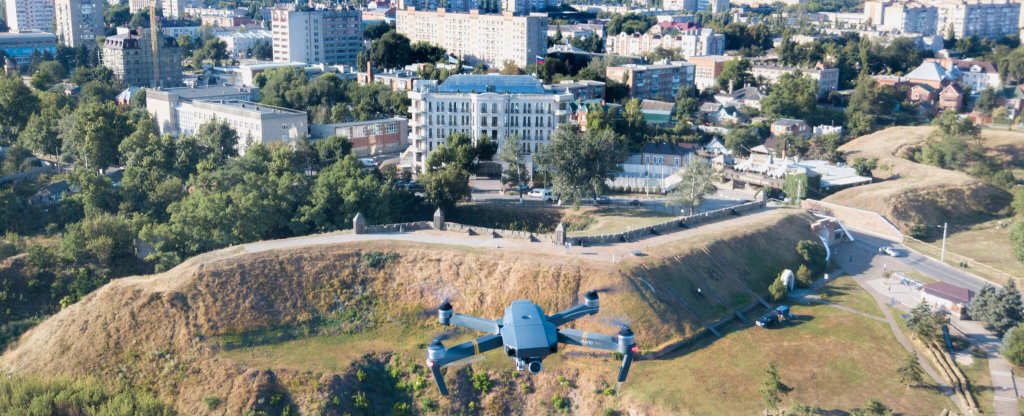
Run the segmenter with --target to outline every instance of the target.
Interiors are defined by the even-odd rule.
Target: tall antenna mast
[[[157,26],[156,5],[156,0],[150,0],[149,5],[152,53],[153,77],[153,88],[159,87],[160,81],[159,58],[159,37],[160,37]]]

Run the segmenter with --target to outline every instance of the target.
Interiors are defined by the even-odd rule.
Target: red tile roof
[[[967,305],[974,296],[974,292],[968,289],[944,282],[938,282],[926,285],[923,288],[925,293],[959,304]]]

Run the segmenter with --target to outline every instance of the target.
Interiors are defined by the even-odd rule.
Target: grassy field
[[[1015,276],[1024,276],[1024,265],[1015,258],[1012,252],[1008,237],[1010,220],[1002,219],[978,224],[965,230],[952,233],[947,239],[947,251],[952,252],[966,256]],[[936,245],[942,245],[939,240]]]
[[[993,391],[991,387],[991,375],[986,355],[981,350],[972,352],[973,362],[969,365],[959,365],[970,385],[970,390],[981,408],[982,414],[994,414]]]
[[[829,281],[823,288],[821,293],[822,298],[841,305],[846,306],[869,315],[880,317],[884,317],[877,304],[870,294],[863,290],[852,278],[845,276],[840,276]]]
[[[944,408],[954,408],[951,402],[931,388],[907,389],[898,383],[895,372],[905,353],[885,324],[824,305],[793,308],[800,319],[777,329],[743,327],[729,333],[721,339],[705,338],[676,358],[656,363],[641,362],[637,367],[633,381],[625,393],[644,401],[653,401],[671,410],[696,414],[755,414],[762,406],[758,390],[768,363],[775,362],[784,383],[793,388],[785,404],[794,399],[828,410],[848,410],[860,406],[869,398],[876,398],[902,414],[937,414]],[[676,382],[665,383],[668,378]]]
[[[570,236],[588,236],[614,233],[661,223],[676,218],[675,216],[643,209],[623,208],[615,208],[611,207],[601,208],[586,207],[581,209],[578,215],[585,216],[591,219],[588,226],[582,230],[570,232]],[[571,211],[565,215],[573,215]]]

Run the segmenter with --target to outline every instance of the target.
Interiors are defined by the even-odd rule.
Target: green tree
[[[396,31],[391,30],[372,43],[369,49],[369,53],[368,57],[375,66],[388,69],[403,67],[411,63],[413,54],[409,39]]]
[[[488,137],[484,136],[478,141],[475,147],[475,152],[479,161],[491,161],[498,150],[498,143],[489,139]]]
[[[522,146],[520,138],[517,134],[512,134],[505,137],[498,155],[499,160],[506,165],[502,172],[502,183],[511,187],[517,187],[521,198],[523,191],[521,185],[527,184],[530,178],[529,172],[525,164],[525,159],[521,151]]]
[[[32,76],[31,83],[34,88],[41,90],[49,89],[53,85],[62,81],[66,75],[65,67],[60,63],[56,61],[45,61],[40,64]]]
[[[176,40],[182,57],[191,57],[193,53],[194,49],[194,45],[193,40],[190,35],[186,34],[180,34]]]
[[[855,157],[852,165],[859,175],[868,177],[872,177],[873,170],[877,169],[878,165],[878,158],[873,158],[869,159],[862,157]]]
[[[812,120],[816,119],[817,107],[817,83],[801,73],[787,73],[782,75],[772,87],[770,93],[762,101],[762,110],[769,118],[780,118],[785,117]]]
[[[420,41],[415,43],[411,44],[410,48],[412,56],[412,63],[435,63],[445,61],[446,63],[447,51],[443,48],[424,41]]]
[[[196,138],[200,144],[210,150],[210,155],[217,161],[222,162],[228,158],[238,156],[238,149],[239,137],[237,131],[225,121],[219,121],[215,119],[201,125],[196,135]]]
[[[363,171],[361,163],[353,155],[346,155],[336,163],[330,164],[318,174],[310,195],[309,202],[299,210],[300,219],[317,231],[331,231],[351,228],[354,216],[360,212],[372,222],[381,223],[393,222],[396,218],[390,214],[392,210],[392,197],[395,193],[392,183],[383,183],[377,179],[375,175]]]
[[[879,86],[877,82],[870,76],[862,73],[857,79],[853,94],[851,95],[849,103],[845,110],[847,131],[852,138],[871,133],[879,128],[878,116],[891,113],[895,105],[899,102],[896,96],[896,92],[890,87]]]
[[[552,178],[553,192],[561,199],[578,207],[583,198],[600,196],[607,180],[613,179],[621,170],[620,164],[625,155],[620,149],[622,138],[609,130],[599,130],[589,129],[584,133],[574,126],[562,125],[557,128],[550,139],[549,143],[536,154],[536,160],[541,169]]]
[[[772,302],[777,302],[782,300],[786,298],[787,294],[787,289],[785,283],[780,279],[775,279],[769,287],[769,293]]]
[[[985,115],[991,115],[993,110],[996,106],[996,93],[994,89],[990,88],[986,88],[980,92],[979,96],[975,102],[974,110]]]
[[[799,240],[795,249],[803,264],[806,264],[810,270],[812,275],[817,275],[825,271],[826,265],[826,250],[824,246],[820,241],[810,240]]]
[[[28,122],[31,115],[39,109],[39,101],[29,88],[16,76],[0,76],[0,144],[9,144],[14,141]]]
[[[718,191],[716,184],[719,180],[719,176],[712,165],[702,158],[692,158],[688,164],[678,173],[680,180],[674,189],[667,196],[666,205],[680,205],[688,207],[690,216],[694,214],[696,209],[705,201],[706,197],[712,195]]]
[[[1021,300],[1019,291],[1013,279],[1009,279],[996,293],[994,300],[991,305],[986,314],[982,317],[982,321],[985,326],[1000,335],[1024,321],[1024,307]]]
[[[737,89],[745,87],[747,85],[754,85],[755,80],[751,72],[752,66],[749,60],[742,59],[728,61],[724,64],[722,70],[716,78],[716,84],[720,90],[726,91],[730,88]]]
[[[69,225],[61,242],[60,247],[61,256],[69,261],[78,263],[89,262],[94,262],[101,267],[111,267],[120,263],[119,259],[131,258],[134,254],[134,240],[139,230],[139,222],[124,216],[103,213],[85,219],[81,222]]]
[[[393,29],[391,25],[385,22],[378,22],[380,23],[371,24],[366,27],[363,32],[363,38],[372,41],[378,39]]]
[[[850,412],[850,416],[892,416],[893,414],[892,410],[876,399],[870,399],[865,405],[864,407],[855,409]]]
[[[695,87],[680,88],[676,98],[675,118],[678,123],[684,126],[692,125],[696,120],[696,116],[700,106],[699,93]]]
[[[1009,239],[1015,258],[1020,262],[1024,263],[1024,221],[1017,219],[1011,227],[1009,234]]]
[[[1024,365],[1024,324],[1018,324],[1006,332],[1002,339],[1002,346],[1000,351],[1005,358],[1015,365],[1019,366]]]
[[[315,165],[319,168],[327,168],[351,153],[352,143],[347,137],[341,136],[330,136],[324,139],[316,141],[312,143],[313,152],[316,156],[316,161]]]
[[[269,40],[262,40],[255,43],[252,47],[251,57],[260,60],[271,60],[273,57],[272,50],[272,46]]]
[[[733,155],[740,156],[749,154],[751,148],[755,147],[761,144],[762,140],[755,127],[736,127],[731,129],[724,137],[723,145],[731,151]]]
[[[457,202],[470,196],[471,190],[468,184],[469,172],[465,169],[456,164],[449,164],[430,169],[419,177],[424,187],[426,199],[443,210],[450,212]]]
[[[59,123],[61,116],[57,109],[45,108],[31,115],[27,124],[19,136],[18,141],[21,144],[35,152],[46,154],[55,154],[59,152],[61,145]]]
[[[89,102],[81,105],[72,113],[67,123],[62,123],[60,137],[66,154],[74,156],[76,162],[87,169],[101,169],[118,163],[118,147],[123,139],[129,134],[130,129],[124,116],[120,113],[112,102],[101,103],[95,102]]]
[[[779,410],[779,405],[782,401],[782,396],[787,395],[792,389],[782,382],[777,370],[775,363],[771,362],[765,371],[765,377],[759,390],[766,412]]]
[[[908,389],[912,386],[921,385],[924,381],[924,372],[917,358],[914,354],[907,354],[903,364],[897,369],[897,373],[900,383],[905,384]]]
[[[80,190],[69,197],[81,204],[86,218],[105,213],[116,213],[119,201],[118,195],[115,191],[111,179],[94,171],[80,169],[69,174],[69,183]]]
[[[623,113],[623,123],[621,129],[615,130],[626,137],[630,151],[639,151],[642,147],[645,139],[646,125],[646,121],[642,112],[639,99],[631,98],[626,104]]]
[[[198,69],[202,68],[202,65],[208,61],[214,65],[220,65],[229,58],[227,51],[227,47],[226,43],[218,38],[211,38],[205,40],[201,48],[195,49],[192,54],[192,64],[194,68]]]
[[[907,326],[918,339],[927,342],[937,340],[939,327],[941,321],[937,315],[926,301],[922,299],[920,303],[911,310],[910,316],[906,321]]]

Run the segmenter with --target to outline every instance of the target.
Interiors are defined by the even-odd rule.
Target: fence
[[[555,243],[555,238],[554,234],[541,234],[523,231],[490,228],[463,224],[451,222],[444,222],[445,231],[450,231],[466,233],[472,235],[480,235],[489,236],[495,238],[508,238],[519,239],[534,242],[548,242]]]
[[[370,233],[390,233],[410,231],[429,229],[433,229],[431,222],[427,221],[420,221],[418,222],[398,223],[390,224],[368,225],[365,226],[366,231]]]
[[[998,269],[969,257],[946,250],[945,261],[949,265],[967,269],[971,273],[993,283],[1002,285],[1012,278],[1019,288],[1022,283],[1022,278],[1017,277]],[[937,260],[942,258],[942,252],[941,248],[906,235],[902,244],[922,254]]]

